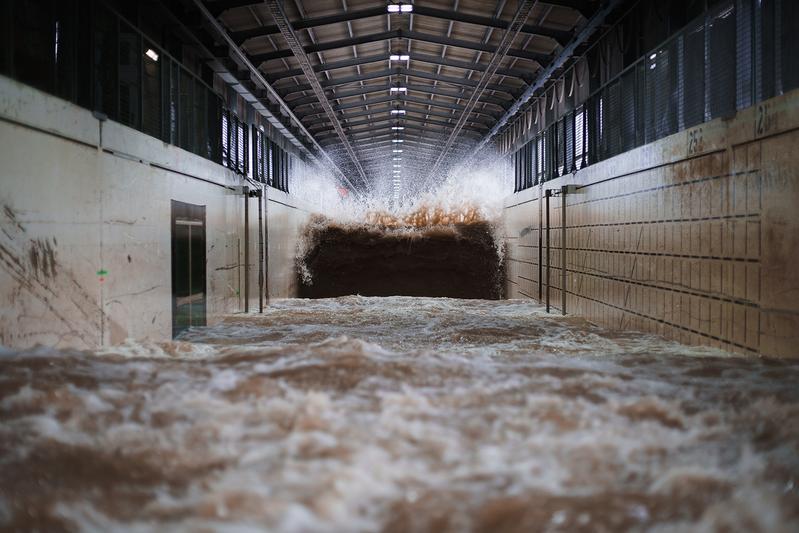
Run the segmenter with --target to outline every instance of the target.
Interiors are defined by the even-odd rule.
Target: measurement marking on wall
[[[755,137],[757,138],[769,134],[774,129],[775,121],[771,103],[762,103],[757,106],[755,125]]]

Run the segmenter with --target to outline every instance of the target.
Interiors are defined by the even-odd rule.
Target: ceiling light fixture
[[[394,130],[404,130],[404,127],[402,126],[392,126],[391,129]]]
[[[145,55],[152,60],[157,62],[159,58],[159,57],[158,53],[154,50],[150,48],[146,50]]]
[[[407,93],[407,87],[391,87],[390,89],[390,93]]]
[[[392,109],[390,113],[393,115],[405,115],[406,113],[406,111],[401,109]]]
[[[409,55],[405,54],[393,54],[389,57],[390,61],[408,61],[409,59]]]
[[[409,13],[413,11],[413,4],[404,4],[400,3],[398,4],[391,4],[387,5],[387,13]]]

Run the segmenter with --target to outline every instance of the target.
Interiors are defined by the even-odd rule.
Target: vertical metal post
[[[192,273],[193,269],[192,260],[193,257],[192,252],[192,224],[187,224],[188,236],[188,254],[189,262],[188,275],[189,281],[188,285],[189,289],[188,308],[189,313],[189,327],[193,326],[193,310],[194,304],[193,295],[193,284]]]
[[[538,205],[539,207],[538,228],[538,298],[541,302],[543,295],[543,230],[543,207],[542,198],[543,184],[539,184]]]
[[[547,189],[545,192],[546,225],[546,300],[546,312],[550,313],[550,204],[551,190]]]
[[[249,312],[249,188],[244,186],[244,198],[245,202],[244,207],[244,283],[244,312]]]
[[[264,239],[264,294],[266,305],[269,305],[269,266],[268,262],[269,254],[269,236],[268,213],[269,215],[268,199],[269,189],[266,183],[264,183],[262,193],[264,205],[264,219],[263,223]]]
[[[259,245],[258,249],[259,259],[259,313],[263,313],[264,307],[264,244],[263,211],[263,183],[261,189],[257,191],[258,195],[258,213],[259,235]]]
[[[562,185],[561,192],[561,274],[561,304],[562,314],[566,315],[566,282],[567,278],[566,271],[566,203],[567,187]]]

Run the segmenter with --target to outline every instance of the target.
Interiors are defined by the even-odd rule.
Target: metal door
[[[189,327],[206,325],[206,245],[205,222],[205,206],[194,205],[172,200],[172,320],[173,338]]]

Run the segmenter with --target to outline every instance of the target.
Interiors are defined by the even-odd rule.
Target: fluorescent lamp
[[[405,142],[401,139],[392,139],[392,142],[395,143],[400,143]]]
[[[409,55],[401,54],[393,54],[389,57],[390,61],[408,61],[409,59]]]
[[[394,109],[389,112],[393,115],[402,115],[406,114],[406,111],[404,110]]]
[[[390,93],[395,93],[402,92],[407,93],[407,87],[391,87],[390,89]]]
[[[409,4],[389,4],[387,7],[387,13],[409,13],[413,11],[413,5]]]
[[[145,55],[154,61],[158,61],[159,57],[158,53],[152,49],[151,48],[146,50]]]
[[[401,168],[401,164],[394,164],[393,167],[396,168]]]
[[[391,151],[394,153],[401,153],[404,151],[401,149],[395,149]]]
[[[657,54],[656,53],[652,53],[649,57],[650,60],[654,60],[655,59]]]
[[[404,127],[400,126],[392,126],[391,129],[394,130],[404,130]]]

